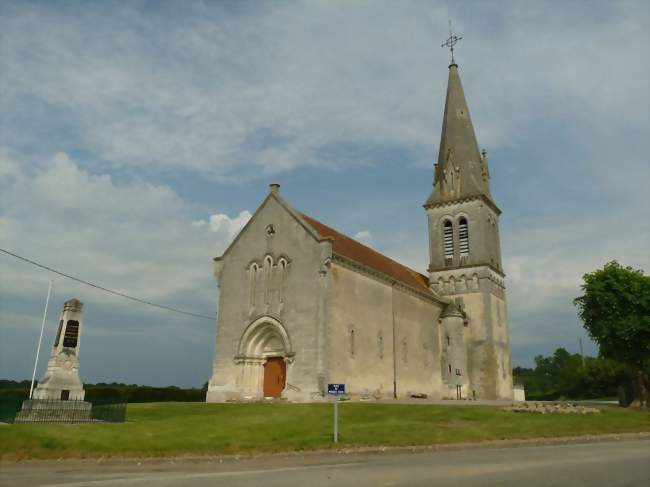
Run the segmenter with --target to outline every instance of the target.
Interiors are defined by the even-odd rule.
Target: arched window
[[[249,278],[250,282],[249,289],[250,294],[249,299],[251,306],[255,306],[255,299],[257,279],[258,269],[258,265],[254,262],[250,267]]]
[[[443,239],[444,253],[445,259],[449,259],[453,258],[454,251],[453,236],[453,226],[451,220],[447,220],[444,222],[443,233]]]
[[[459,221],[459,249],[461,257],[469,256],[469,243],[468,224],[466,218],[462,217]]]
[[[278,291],[279,295],[279,301],[282,303],[284,300],[284,296],[285,276],[287,265],[287,261],[283,258],[281,258],[278,263],[278,271],[280,276],[279,279]]]
[[[354,357],[355,351],[355,331],[356,330],[352,329],[350,331],[350,357]]]
[[[271,285],[271,280],[273,268],[273,259],[267,255],[264,260],[264,301],[265,305],[270,303]]]

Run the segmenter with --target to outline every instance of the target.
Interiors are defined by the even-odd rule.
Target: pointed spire
[[[465,197],[482,195],[488,198],[492,204],[489,188],[487,161],[480,153],[456,63],[452,63],[449,67],[449,76],[438,159],[435,169],[433,192],[425,204],[425,208],[438,203],[460,199]]]

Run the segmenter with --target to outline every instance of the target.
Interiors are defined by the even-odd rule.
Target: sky
[[[456,57],[479,144],[488,151],[493,197],[504,212],[500,220],[513,364],[530,367],[536,354],[550,355],[558,346],[576,353],[581,336],[588,354],[598,353],[578,321],[572,299],[580,295],[581,276],[613,259],[639,269],[650,270],[649,184],[650,180],[650,4],[646,1],[334,1],[61,1],[35,2],[6,0],[0,3],[0,247],[86,280],[140,298],[212,317],[218,310],[218,294],[211,266],[266,196],[269,182],[280,182],[282,196],[294,207],[424,273],[428,264],[426,216],[422,205],[430,192],[440,136],[450,52],[439,47],[449,34],[449,18],[460,37]],[[36,378],[43,376],[63,302],[75,296],[85,304],[80,356],[82,381],[199,386],[211,376],[216,322],[168,312],[106,294],[0,254],[0,379],[31,379],[49,279],[55,281]]]

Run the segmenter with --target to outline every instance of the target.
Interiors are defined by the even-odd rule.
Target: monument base
[[[44,399],[32,399],[23,401],[22,408],[16,415],[15,419],[15,423],[29,423],[36,422],[59,423],[84,423],[97,421],[92,416],[92,403],[85,401],[56,400]]]

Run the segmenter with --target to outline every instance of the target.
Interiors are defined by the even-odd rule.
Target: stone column
[[[65,301],[63,310],[61,314],[57,333],[48,362],[47,372],[36,388],[33,395],[34,399],[83,400],[85,395],[79,376],[79,359],[80,341],[83,319],[82,311],[83,303],[76,299]]]

